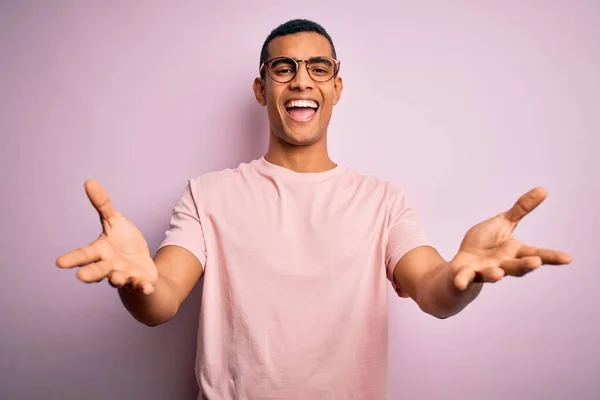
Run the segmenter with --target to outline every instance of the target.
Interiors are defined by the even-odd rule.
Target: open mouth
[[[285,104],[285,108],[289,116],[294,120],[300,122],[305,122],[311,120],[315,115],[319,107],[319,105],[316,101],[312,100],[290,100]]]

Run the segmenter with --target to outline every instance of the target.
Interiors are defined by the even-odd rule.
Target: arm
[[[89,179],[85,184],[85,190],[92,204],[99,214],[102,226],[102,234],[89,245],[66,253],[58,257],[55,264],[60,268],[79,268],[76,275],[82,281],[88,283],[98,282],[107,279],[112,286],[119,289],[119,294],[126,309],[139,321],[150,326],[158,325],[172,318],[203,274],[203,264],[207,260],[203,234],[194,200],[193,181],[176,203],[167,235],[155,257],[151,257],[146,240],[135,225],[114,209],[108,194],[99,183]]]
[[[477,297],[482,287],[481,283],[473,283],[464,291],[459,290],[454,283],[456,270],[451,263],[444,260],[436,250],[429,246],[421,246],[410,251],[399,260],[393,272],[393,280],[396,287],[398,287],[414,300],[423,311],[438,318],[447,318],[458,313]]]
[[[460,291],[454,286],[452,268],[429,243],[413,208],[407,200],[403,192],[399,191],[394,199],[390,211],[390,228],[386,250],[386,261],[387,275],[400,297],[411,297],[424,312],[439,318],[446,318],[459,312],[471,301],[475,298],[481,289],[481,285],[476,285],[465,291]]]
[[[544,264],[561,265],[570,263],[571,259],[570,255],[560,251],[535,247],[524,244],[514,238],[513,233],[518,223],[545,199],[546,191],[540,188],[535,188],[520,197],[511,209],[477,224],[467,231],[462,241],[458,252],[450,262],[445,261],[435,249],[426,246],[416,247],[405,254],[396,264],[393,274],[393,283],[414,299],[422,310],[439,318],[445,318],[457,314],[476,298],[485,282],[497,282],[505,276],[521,277],[539,268]]]
[[[131,291],[125,288],[119,288],[119,294],[124,306],[136,320],[149,326],[155,326],[166,322],[175,316],[179,308],[203,274],[203,268],[198,258],[189,251],[181,247],[173,245],[168,245],[159,249],[154,258],[158,276],[157,280],[154,284],[154,292],[149,295]]]
[[[163,323],[174,317],[179,308],[203,275],[206,262],[206,251],[203,232],[197,207],[196,184],[195,180],[190,180],[184,191],[175,203],[166,235],[155,256],[153,262],[158,273],[153,293],[144,295],[124,289],[119,290],[122,302],[128,311],[139,321],[150,326],[155,326]]]

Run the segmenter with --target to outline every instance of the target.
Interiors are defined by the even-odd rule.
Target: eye
[[[274,72],[278,74],[289,74],[294,72],[293,68],[289,67],[279,67],[275,69]]]
[[[288,58],[280,58],[275,60],[271,63],[270,70],[271,72],[278,76],[283,76],[281,77],[289,76],[294,74],[296,70],[294,62]]]
[[[310,67],[310,71],[312,75],[319,76],[329,76],[332,72],[332,68],[331,68],[326,65],[320,64],[316,64],[318,65],[313,65]]]

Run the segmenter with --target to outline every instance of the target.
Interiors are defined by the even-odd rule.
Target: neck
[[[271,163],[301,173],[315,173],[329,171],[337,166],[330,158],[327,149],[326,140],[320,140],[313,144],[301,146],[293,145],[282,141],[281,139],[271,136],[267,153],[265,155],[266,160]]]

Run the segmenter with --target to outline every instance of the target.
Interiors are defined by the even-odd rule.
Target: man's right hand
[[[154,285],[158,278],[158,271],[149,251],[147,243],[142,234],[133,224],[114,209],[107,193],[98,182],[89,179],[85,184],[85,191],[93,206],[99,213],[103,231],[97,239],[87,246],[61,255],[56,261],[56,265],[61,268],[69,268],[80,267],[76,276],[82,281],[87,283],[98,282],[106,278],[112,286],[119,288],[125,288],[133,292],[149,294],[154,293]]]

